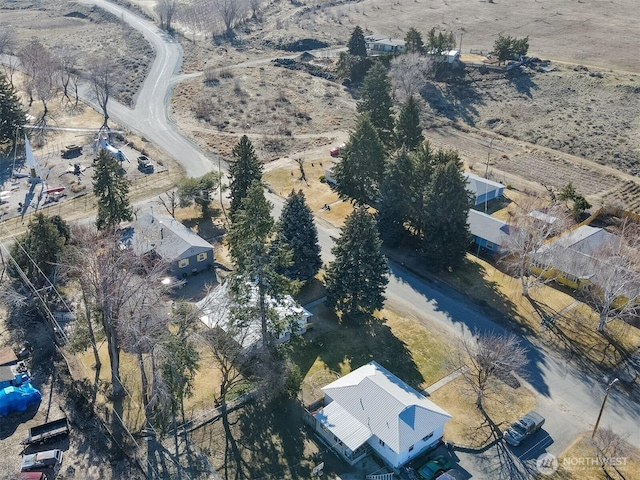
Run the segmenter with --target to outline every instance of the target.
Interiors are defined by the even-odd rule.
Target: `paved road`
[[[143,34],[145,38],[153,47],[156,55],[147,78],[137,96],[135,106],[132,110],[111,99],[108,105],[109,115],[121,125],[125,125],[150,140],[183,165],[188,176],[198,177],[212,170],[217,159],[204,153],[189,140],[182,136],[175,125],[168,118],[167,113],[172,91],[170,87],[172,79],[180,70],[182,63],[182,48],[178,42],[150,22],[124,8],[104,0],[79,0],[83,3],[97,5],[115,15]]]
[[[538,409],[547,419],[544,430],[529,444],[529,448],[511,449],[499,444],[480,454],[471,455],[459,453],[461,465],[477,478],[511,479],[528,478],[535,469],[532,463],[544,450],[558,455],[580,432],[592,428],[602,400],[606,379],[589,377],[541,348],[525,340],[531,362],[527,379],[538,396]],[[81,0],[85,3],[94,3],[112,12],[143,33],[154,47],[157,55],[147,79],[137,98],[136,107],[132,110],[113,102],[109,106],[115,120],[147,137],[179,161],[190,176],[199,176],[213,168],[212,159],[205,155],[191,142],[180,135],[176,128],[167,118],[167,104],[171,94],[171,86],[181,64],[181,50],[179,45],[149,22],[120,7],[103,0]],[[388,302],[413,311],[425,322],[438,322],[456,335],[476,329],[483,331],[499,331],[503,330],[465,297],[444,285],[430,283],[393,264],[387,293]],[[637,420],[640,416],[640,405],[628,401],[617,389],[613,388],[600,426],[609,426],[618,432],[628,434],[631,442],[640,448],[640,437]],[[331,259],[330,251],[334,238],[340,234],[339,230],[317,219],[319,238],[325,263]],[[268,194],[277,215],[282,207],[282,199],[272,194]]]

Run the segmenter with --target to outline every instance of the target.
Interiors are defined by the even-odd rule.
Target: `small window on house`
[[[492,242],[488,241],[487,240],[486,247],[488,249],[493,250],[495,245]]]
[[[433,432],[431,432],[431,433],[424,437],[423,437],[422,441],[426,441],[433,436]]]
[[[383,442],[380,438],[379,441],[380,445],[385,446],[384,440]]]
[[[200,262],[205,261],[207,258],[207,252],[204,252],[197,255],[197,261]]]
[[[413,445],[409,447],[408,451],[410,452],[414,449],[414,445]]]
[[[183,268],[188,266],[189,264],[189,259],[187,258],[185,259],[179,260],[178,265],[179,268]]]

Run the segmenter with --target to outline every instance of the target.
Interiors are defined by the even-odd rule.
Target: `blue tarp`
[[[41,402],[41,393],[29,383],[25,383],[19,387],[11,386],[0,390],[0,414],[5,416],[9,413],[15,411],[25,411],[29,405]]]

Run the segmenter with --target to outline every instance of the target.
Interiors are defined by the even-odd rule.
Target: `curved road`
[[[577,435],[592,428],[602,401],[607,379],[595,378],[568,364],[541,346],[525,340],[531,362],[528,371],[528,382],[536,392],[538,399],[538,409],[547,419],[544,429],[526,449],[511,450],[499,444],[480,454],[465,454],[457,452],[461,465],[476,477],[499,479],[531,478],[535,471],[535,458],[546,451],[556,454],[562,452]],[[113,13],[141,32],[153,46],[156,52],[156,58],[137,98],[135,109],[130,109],[112,101],[109,106],[111,116],[118,122],[143,135],[171,155],[182,165],[189,176],[199,176],[212,169],[214,162],[189,140],[183,137],[167,117],[167,105],[180,68],[182,56],[180,45],[150,22],[139,17],[123,8],[103,0],[80,0],[84,3],[95,4]],[[389,302],[411,311],[426,324],[435,321],[447,328],[453,336],[476,329],[483,331],[503,331],[502,327],[493,322],[464,296],[444,285],[428,282],[393,264],[387,294]],[[613,388],[600,426],[628,435],[629,442],[640,448],[640,433],[637,422],[640,417],[640,405]],[[334,238],[340,234],[340,230],[316,218],[324,262],[329,261]],[[282,207],[282,199],[272,194],[267,195],[274,205],[274,214],[278,215]]]

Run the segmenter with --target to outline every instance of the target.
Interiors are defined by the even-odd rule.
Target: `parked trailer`
[[[59,419],[29,428],[29,436],[20,443],[23,445],[40,444],[57,437],[68,434],[70,430],[68,419],[65,417]]]

